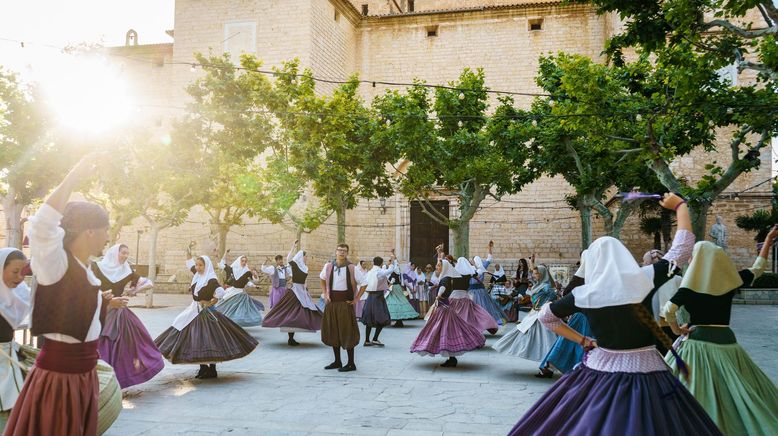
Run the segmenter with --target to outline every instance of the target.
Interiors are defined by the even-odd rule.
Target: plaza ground
[[[287,336],[276,329],[254,328],[247,329],[261,344],[248,357],[218,365],[219,379],[195,380],[196,365],[167,365],[152,381],[125,390],[122,413],[106,435],[298,435],[321,434],[388,435],[505,435],[520,417],[557,379],[536,379],[537,363],[498,354],[489,347],[500,335],[487,337],[487,347],[461,356],[458,368],[440,368],[443,358],[422,357],[408,352],[409,346],[425,321],[408,321],[405,328],[386,328],[380,337],[386,348],[356,348],[357,371],[345,374],[322,369],[332,360],[332,349],[321,344],[319,334],[298,334],[299,348],[286,345]],[[778,380],[778,354],[774,338],[778,321],[778,306],[733,306],[732,326],[740,342],[774,382]],[[154,309],[141,309],[142,297],[135,297],[130,304],[154,337],[167,328],[174,317],[191,301],[189,295],[156,295]]]

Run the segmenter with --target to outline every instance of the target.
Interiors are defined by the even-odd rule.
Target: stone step
[[[733,299],[733,304],[778,305],[778,289],[756,288],[749,288],[747,289],[741,289]]]

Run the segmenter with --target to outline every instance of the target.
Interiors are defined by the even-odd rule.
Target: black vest
[[[298,284],[305,285],[307,279],[308,273],[303,272],[299,267],[295,261],[290,261],[289,264],[292,270],[292,283]]]

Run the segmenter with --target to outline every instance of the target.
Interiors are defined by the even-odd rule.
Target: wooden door
[[[445,225],[439,223],[426,214],[425,214],[419,201],[412,201],[410,204],[410,260],[423,268],[424,266],[433,262],[435,254],[435,247],[443,242],[445,252],[449,253],[449,228]],[[449,202],[445,200],[440,201],[431,201],[432,206],[441,214],[447,218],[449,215]]]

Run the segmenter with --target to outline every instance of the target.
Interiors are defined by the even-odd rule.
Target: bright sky
[[[138,32],[140,44],[172,42],[171,38],[165,34],[165,30],[174,29],[174,0],[130,0],[126,1],[108,0],[0,0],[0,64],[23,74],[28,64],[38,65],[45,62],[47,51],[50,55],[57,50],[48,49],[42,50],[41,44],[60,46],[84,42],[93,43],[100,43],[107,46],[124,44],[126,31],[132,28]],[[6,41],[2,39],[25,40],[25,48],[21,49],[21,43]]]

